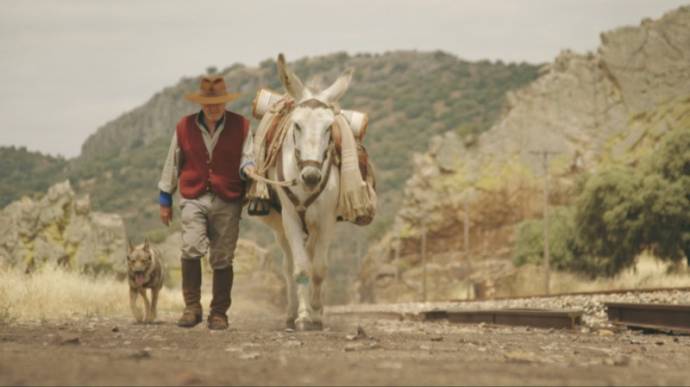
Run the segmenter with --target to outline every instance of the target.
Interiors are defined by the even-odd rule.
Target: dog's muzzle
[[[145,271],[141,270],[143,271],[135,271],[133,272],[134,278],[134,282],[139,286],[143,285],[146,281],[146,278]]]

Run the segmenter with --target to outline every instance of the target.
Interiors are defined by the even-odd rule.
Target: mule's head
[[[295,145],[295,149],[300,171],[300,177],[306,188],[313,189],[317,187],[323,177],[321,171],[325,159],[331,137],[331,131],[335,118],[334,107],[347,90],[352,76],[352,70],[348,69],[329,87],[321,91],[312,90],[304,86],[300,79],[286,66],[284,56],[280,54],[277,61],[279,76],[287,92],[296,102],[296,106],[291,115],[291,127],[290,132]]]

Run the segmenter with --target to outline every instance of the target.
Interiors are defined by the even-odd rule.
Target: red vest
[[[184,198],[191,199],[197,198],[206,192],[212,191],[225,200],[234,201],[242,198],[244,193],[244,182],[240,179],[239,170],[241,159],[243,144],[249,129],[249,121],[242,116],[226,110],[224,127],[213,150],[213,154],[209,155],[203,140],[201,129],[196,122],[197,113],[181,118],[176,128],[178,145],[181,150],[184,163],[179,174],[179,183],[180,193]]]

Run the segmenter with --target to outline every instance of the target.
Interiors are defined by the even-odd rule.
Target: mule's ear
[[[128,255],[131,254],[134,248],[133,247],[131,240],[128,237],[127,242],[127,251]]]
[[[329,103],[334,103],[338,101],[345,93],[348,89],[349,85],[351,81],[354,70],[351,68],[347,68],[343,73],[330,87],[323,91],[319,95],[319,99],[320,99]]]
[[[304,88],[303,84],[299,78],[288,68],[286,64],[284,55],[280,53],[277,60],[277,67],[279,76],[282,83],[287,93],[291,96],[298,101],[302,99],[304,92]]]
[[[144,250],[148,252],[149,250],[150,245],[149,242],[148,238],[145,238],[144,241],[144,247],[143,245]]]

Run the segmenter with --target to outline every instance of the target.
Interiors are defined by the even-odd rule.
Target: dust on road
[[[202,324],[192,329],[182,329],[173,325],[176,316],[169,312],[161,316],[162,323],[155,325],[135,325],[126,317],[107,319],[89,319],[56,323],[0,325],[0,383],[4,385],[40,384],[81,385],[183,384],[300,385],[404,384],[425,385],[499,384],[518,385],[689,385],[690,376],[686,361],[690,356],[690,338],[607,331],[584,332],[453,324],[442,322],[429,323],[337,315],[327,316],[326,330],[319,332],[288,332],[284,329],[282,311],[233,306],[231,313],[231,330],[211,333]]]

